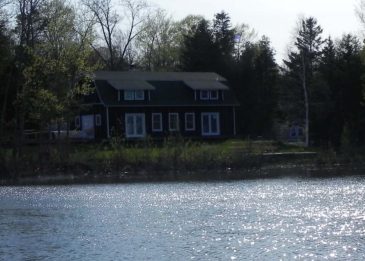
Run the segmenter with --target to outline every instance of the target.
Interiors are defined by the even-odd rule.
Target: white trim
[[[125,134],[126,138],[143,138],[146,136],[145,119],[145,114],[143,113],[125,113]],[[132,117],[133,121],[133,126],[132,124],[133,129],[133,133],[128,135],[127,128],[128,117]],[[142,121],[142,133],[140,134],[137,133],[137,117],[141,117]]]
[[[179,113],[169,113],[168,116],[168,125],[169,131],[179,131]],[[172,116],[176,116],[177,118],[177,123],[176,121],[177,127],[178,128],[171,128],[171,122],[172,124],[171,118]]]
[[[218,100],[219,98],[219,91],[217,90],[213,90],[209,92],[209,96],[210,100]],[[216,95],[214,98],[212,95],[214,92]]]
[[[153,128],[151,128],[153,132],[162,132],[163,130],[163,124],[162,113],[152,113],[151,119],[152,127]],[[154,129],[154,116],[159,116],[160,123],[160,127],[156,129],[155,127]]]
[[[219,136],[220,134],[220,114],[217,112],[208,112],[204,113],[201,113],[201,132],[202,136]],[[212,116],[216,116],[217,118],[217,127],[216,125],[217,130],[216,132],[212,132]],[[204,128],[203,124],[204,124],[203,118],[206,116],[208,116],[208,127],[209,131],[208,132],[204,132]]]
[[[195,131],[196,127],[195,126],[195,113],[193,112],[189,113],[185,113],[185,130],[188,131]],[[192,115],[193,119],[193,126],[192,128],[188,128],[187,125],[188,121],[187,120],[188,115]]]
[[[101,115],[100,114],[96,114],[95,117],[95,126],[101,126],[102,125],[101,122]]]

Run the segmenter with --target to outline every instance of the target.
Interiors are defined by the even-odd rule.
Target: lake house
[[[226,79],[216,73],[206,72],[123,72],[99,71],[94,74],[95,93],[85,99],[80,114],[75,119],[75,128],[81,131],[83,138],[100,140],[108,138],[114,135],[120,135],[128,139],[138,139],[147,137],[160,138],[172,135],[179,135],[192,138],[222,138],[236,136],[236,109],[239,105],[228,85]]]

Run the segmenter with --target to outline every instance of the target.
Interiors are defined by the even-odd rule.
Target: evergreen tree
[[[309,139],[310,131],[309,133],[310,117],[310,92],[313,85],[313,75],[317,68],[323,42],[321,37],[322,29],[317,23],[316,19],[312,17],[301,20],[301,26],[298,32],[295,44],[297,50],[290,53],[289,55],[289,59],[284,62],[288,69],[288,75],[295,78],[297,81],[297,86],[293,86],[294,88],[300,86],[304,95],[304,113],[305,137],[305,142],[306,146],[309,146]]]
[[[199,23],[195,29],[193,29],[193,35],[185,35],[182,50],[180,57],[181,63],[181,69],[184,71],[208,71],[217,72],[218,49],[216,45],[213,40],[213,36],[207,20],[203,19]]]
[[[235,78],[232,80],[239,101],[241,105],[238,110],[240,118],[239,124],[240,132],[246,135],[253,137],[262,136],[271,138],[273,133],[272,129],[275,117],[275,113],[277,106],[277,92],[276,90],[278,74],[277,66],[274,57],[274,52],[267,37],[263,37],[258,43],[247,43],[241,55],[240,61],[238,65],[238,71]]]
[[[362,105],[362,89],[364,82],[363,78],[364,66],[361,59],[361,46],[359,40],[354,35],[348,34],[341,39],[337,48],[338,58],[338,68],[336,81],[338,85],[335,93],[337,116],[341,121],[338,127],[342,129],[337,131],[342,133],[345,128],[349,128],[350,142],[354,145],[364,141],[365,121],[364,107]]]

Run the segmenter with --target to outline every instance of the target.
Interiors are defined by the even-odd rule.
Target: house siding
[[[174,107],[170,108],[162,107],[134,107],[130,108],[122,107],[111,107],[109,110],[109,114],[110,132],[111,136],[116,135],[125,136],[125,113],[145,113],[145,127],[147,136],[155,138],[162,138],[167,136],[179,134],[185,137],[196,138],[202,137],[201,122],[201,113],[206,112],[215,112],[219,113],[220,135],[214,136],[203,136],[207,138],[222,138],[234,136],[234,115],[231,107]],[[163,127],[161,132],[152,131],[152,113],[161,113],[162,117]],[[178,113],[179,117],[179,132],[172,131],[174,132],[169,131],[169,113]],[[185,130],[185,113],[195,113],[195,131],[189,131]],[[106,138],[107,136],[106,128],[100,128],[100,134],[95,136]],[[106,114],[102,119],[106,118]]]

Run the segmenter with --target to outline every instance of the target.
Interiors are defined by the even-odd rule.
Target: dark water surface
[[[365,260],[365,179],[358,177],[346,178],[320,179],[282,179],[228,182],[196,183],[123,184],[117,185],[67,186],[0,187],[0,260],[254,260],[312,260],[332,259],[351,260]]]

